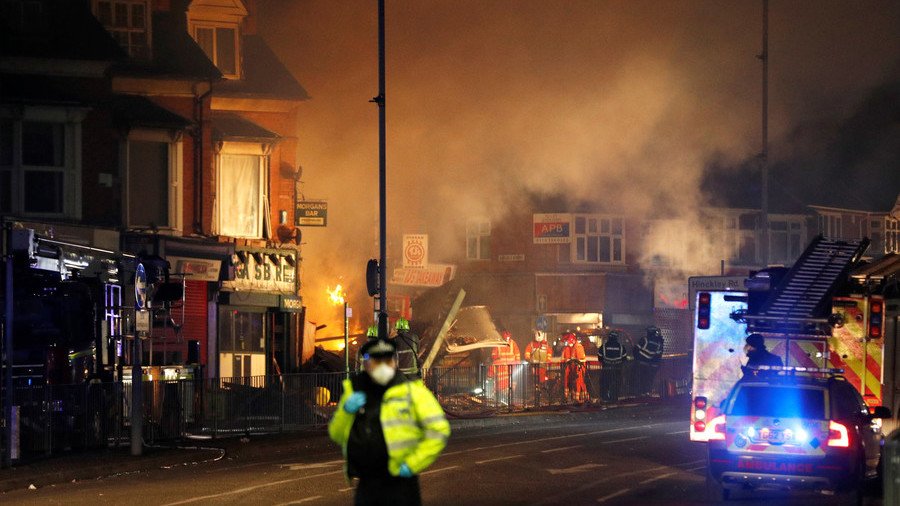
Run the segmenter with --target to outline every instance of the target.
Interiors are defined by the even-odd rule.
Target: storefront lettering
[[[276,255],[269,253],[263,254],[261,264],[256,260],[261,255],[248,252],[244,257],[247,261],[234,264],[234,282],[225,282],[225,286],[238,290],[254,290],[276,292],[293,292],[296,273],[295,268],[287,263],[284,255]],[[276,259],[278,263],[272,262],[272,257]]]

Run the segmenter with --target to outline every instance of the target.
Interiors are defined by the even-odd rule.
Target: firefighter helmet
[[[573,346],[577,343],[577,339],[574,333],[569,332],[569,333],[564,334],[563,339],[566,345],[569,346]]]
[[[409,322],[407,319],[400,317],[396,322],[395,326],[395,330],[398,332],[405,331],[409,331],[410,329]]]
[[[377,338],[378,336],[378,332],[377,325],[372,325],[367,328],[366,336],[369,338]]]
[[[501,337],[506,341],[509,341],[511,338],[511,332],[507,330],[503,330],[501,333]]]

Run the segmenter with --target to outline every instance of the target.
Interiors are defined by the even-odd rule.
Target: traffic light
[[[876,299],[872,298],[869,302],[869,328],[868,335],[870,338],[877,339],[883,337],[883,312],[884,308],[882,299]]]
[[[702,292],[698,294],[697,317],[697,328],[702,329],[710,329],[711,294],[707,292]]]

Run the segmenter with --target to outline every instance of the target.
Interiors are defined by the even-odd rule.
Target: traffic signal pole
[[[379,174],[380,228],[380,262],[378,271],[379,275],[379,294],[378,337],[384,339],[388,338],[388,319],[386,307],[386,272],[387,268],[386,259],[386,147],[385,60],[385,0],[378,0],[378,50],[379,94],[374,100],[379,108]]]

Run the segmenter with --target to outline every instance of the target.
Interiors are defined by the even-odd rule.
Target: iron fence
[[[326,425],[342,392],[343,372],[272,376],[153,381],[143,382],[143,438],[152,443],[198,435],[212,437],[289,431]],[[425,372],[424,379],[449,415],[461,417],[488,416],[496,413],[618,401],[648,395],[665,397],[688,392],[690,381],[690,356],[669,356],[654,370],[630,360],[619,367],[602,369],[596,362],[576,363],[484,365],[473,367],[433,368]],[[97,449],[126,445],[130,442],[131,383],[95,383],[76,385],[18,387],[14,393],[14,403],[18,411],[18,463],[68,450]]]

